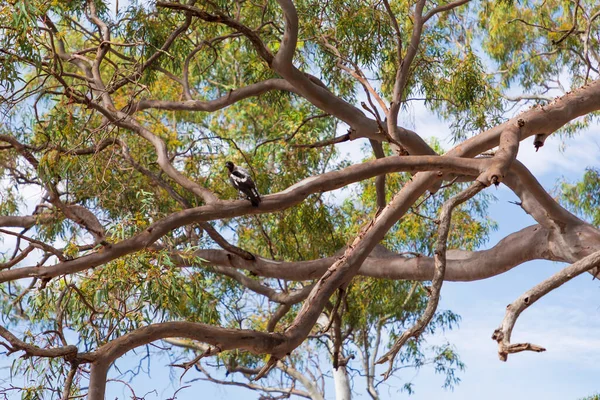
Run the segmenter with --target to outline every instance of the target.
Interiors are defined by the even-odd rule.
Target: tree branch
[[[510,343],[512,331],[517,319],[522,312],[542,297],[548,293],[581,274],[595,268],[600,267],[600,251],[597,251],[565,268],[527,291],[507,307],[505,317],[499,328],[495,330],[492,339],[498,342],[498,353],[501,361],[506,361],[509,354],[528,350],[539,352],[546,351],[543,347],[527,343],[515,344]]]
[[[157,109],[177,111],[194,111],[213,112],[224,108],[244,99],[257,96],[273,90],[279,90],[296,93],[296,90],[290,83],[283,79],[270,79],[230,91],[227,94],[216,99],[208,101],[192,100],[177,101],[159,100],[140,100],[139,102],[133,103],[128,113],[132,114],[138,111],[149,109]]]
[[[25,267],[8,271],[0,271],[0,282],[35,276],[41,279],[47,279],[64,274],[77,272],[103,264],[122,256],[144,249],[172,230],[188,224],[251,214],[265,213],[288,208],[299,203],[311,194],[333,190],[355,182],[386,173],[403,171],[436,170],[471,175],[477,175],[484,169],[489,159],[462,159],[444,156],[411,156],[401,157],[393,156],[355,165],[339,170],[308,178],[277,194],[264,196],[260,207],[252,207],[246,200],[228,201],[221,201],[190,209],[175,212],[151,225],[142,232],[130,238],[111,245],[109,250],[86,255],[76,259],[49,267]],[[431,183],[431,178],[424,178],[429,182],[426,186]]]
[[[25,352],[25,357],[40,357],[51,358],[64,357],[69,360],[73,360],[79,357],[77,346],[69,345],[68,346],[45,349],[25,342],[19,339],[4,327],[0,326],[0,336],[6,340],[8,344],[0,342],[3,345],[8,349],[8,354],[19,351]],[[88,361],[93,360],[93,357],[85,356],[83,360]]]
[[[567,261],[551,253],[549,249],[550,231],[538,225],[534,225],[509,235],[487,250],[474,251],[448,250],[445,280],[452,281],[474,281],[484,279],[501,274],[527,261],[538,259],[546,259],[560,261]],[[252,273],[264,277],[298,281],[317,279],[337,260],[336,256],[316,260],[289,262],[276,261],[256,256],[256,261],[248,262],[238,257],[229,257],[226,251],[206,249],[194,251],[194,256],[206,260],[208,264],[248,270]],[[408,257],[394,253],[378,245],[365,260],[358,271],[359,275],[380,279],[409,280],[425,281],[431,280],[434,274],[434,258],[424,256]],[[179,264],[183,266],[190,265],[189,261]]]

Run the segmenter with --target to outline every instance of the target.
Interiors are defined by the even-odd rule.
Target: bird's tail
[[[261,200],[261,198],[257,190],[256,189],[252,189],[249,194],[249,198],[251,202],[252,206],[256,207],[260,204]]]

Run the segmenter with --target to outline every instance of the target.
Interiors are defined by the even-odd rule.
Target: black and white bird
[[[230,161],[225,164],[229,172],[229,176],[231,184],[239,191],[243,193],[252,204],[252,206],[257,207],[261,201],[260,195],[259,194],[249,172],[243,168],[236,166]]]

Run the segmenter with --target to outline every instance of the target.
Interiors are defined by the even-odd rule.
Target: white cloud
[[[517,158],[527,166],[534,175],[538,176],[550,174],[561,176],[581,175],[586,167],[600,164],[600,137],[598,128],[583,131],[574,137],[564,141],[558,137],[551,137],[546,141],[545,145],[536,152],[533,143],[533,138],[529,138],[522,142],[519,148],[519,153]],[[564,146],[564,150],[560,148]]]

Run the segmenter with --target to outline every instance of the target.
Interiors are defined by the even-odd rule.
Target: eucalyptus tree
[[[536,258],[571,263],[515,300],[493,335],[501,361],[520,351],[544,351],[538,344],[511,342],[511,332],[522,310],[582,272],[600,272],[600,239],[594,200],[588,195],[598,178],[564,186],[565,208],[556,201],[516,157],[522,141],[531,136],[538,151],[552,134],[569,135],[593,123],[600,106],[598,34],[595,24],[600,8],[594,1],[390,1],[161,1],[120,5],[93,0],[0,2],[1,147],[2,189],[0,225],[8,249],[0,266],[4,326],[0,333],[7,354],[24,355],[12,365],[12,372],[26,376],[26,387],[10,382],[3,389],[29,396],[104,398],[110,367],[128,352],[162,340],[151,352],[177,352],[168,344],[196,352],[172,366],[222,384],[237,384],[266,393],[323,398],[324,368],[332,368],[338,399],[351,397],[349,365],[361,371],[368,394],[377,400],[379,383],[407,366],[431,363],[445,375],[444,385],[453,385],[462,363],[449,345],[429,349],[423,337],[439,329],[453,328],[459,317],[437,308],[443,281],[473,281],[500,274]],[[504,184],[513,191],[537,224],[511,234],[489,249],[480,249],[494,224],[487,213],[488,186]],[[448,122],[456,145],[447,152],[403,125],[412,103],[422,104]],[[226,160],[248,169],[263,196],[257,208],[238,196],[227,180]],[[365,146],[365,160],[344,160],[335,148],[343,141]],[[215,366],[231,375],[223,379],[214,375]],[[571,212],[594,218],[591,225]]]

